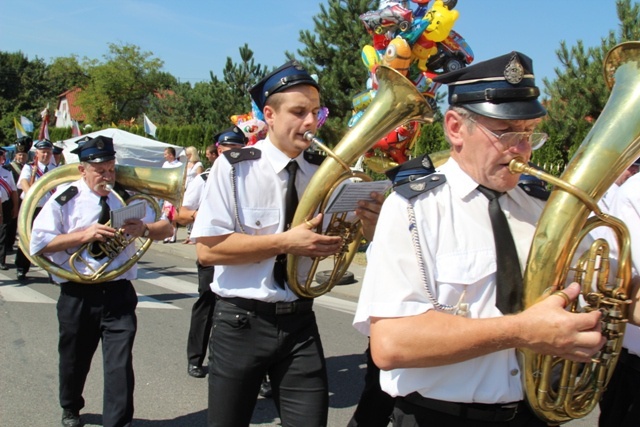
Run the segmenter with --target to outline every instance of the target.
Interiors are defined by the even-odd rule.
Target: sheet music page
[[[358,200],[372,200],[369,193],[374,192],[384,194],[390,188],[392,184],[390,180],[384,180],[380,181],[360,182],[345,181],[345,183],[339,190],[336,196],[330,202],[325,212],[329,214],[344,212],[350,212],[355,210],[358,206]]]
[[[132,218],[141,219],[145,217],[146,211],[146,203],[133,203],[133,204],[117,209],[111,210],[111,227],[116,229],[121,228],[126,220]]]

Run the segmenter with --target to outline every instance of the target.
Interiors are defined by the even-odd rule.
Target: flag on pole
[[[23,116],[21,116],[20,119],[20,121],[24,130],[27,132],[33,132],[34,128],[34,125],[32,121],[31,121],[27,118]]]
[[[148,118],[143,112],[144,122],[144,129],[145,133],[153,136],[154,137],[156,136],[156,132],[157,128]]]
[[[27,133],[18,119],[14,118],[14,124],[16,132],[17,138],[25,137],[28,136]]]
[[[40,140],[47,139],[45,140],[50,140],[48,125],[50,117],[49,110],[49,104],[47,104],[47,107],[40,113],[43,121],[42,122],[39,133],[38,139]]]
[[[81,130],[80,130],[78,122],[76,120],[72,120],[72,136],[75,137],[81,136],[82,134]]]

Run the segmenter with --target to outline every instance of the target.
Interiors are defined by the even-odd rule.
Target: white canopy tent
[[[185,150],[181,147],[141,136],[122,130],[115,128],[108,128],[77,137],[71,138],[63,141],[64,147],[63,155],[67,164],[72,163],[76,163],[79,161],[78,156],[70,151],[77,147],[76,141],[82,138],[89,137],[94,138],[98,136],[105,136],[113,139],[116,156],[116,163],[129,166],[162,167],[165,160],[163,156],[165,148],[172,147],[175,149],[177,158],[184,163],[186,162]]]

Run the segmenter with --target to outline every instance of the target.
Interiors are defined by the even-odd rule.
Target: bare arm
[[[285,232],[267,235],[248,235],[240,233],[233,233],[221,236],[200,237],[196,239],[197,243],[196,248],[199,262],[203,265],[235,265],[248,264],[261,261],[265,259],[274,257],[281,253],[315,257],[325,257],[337,253],[342,244],[342,238],[338,236],[328,236],[316,233],[312,229],[322,221],[322,215],[320,214],[308,222],[313,226],[303,223]]]
[[[197,215],[197,210],[193,210],[182,206],[178,211],[178,213],[175,219],[180,225],[187,225],[194,222]]]
[[[575,314],[564,310],[564,298],[552,295],[519,314],[487,319],[469,319],[432,310],[419,315],[400,318],[372,318],[371,329],[371,350],[375,362],[382,370],[448,365],[509,348],[528,348],[539,353],[553,355],[576,361],[585,362],[603,346],[605,340],[600,331],[600,312]],[[573,301],[579,293],[579,286],[573,284],[564,291]]]

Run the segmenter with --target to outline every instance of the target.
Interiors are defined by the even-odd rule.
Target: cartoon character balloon
[[[362,60],[370,75],[367,81],[367,88],[354,96],[352,115],[349,121],[349,127],[354,126],[363,114],[376,93],[377,85],[375,71],[380,64],[396,70],[409,79],[424,96],[433,109],[437,109],[436,94],[439,85],[431,81],[435,75],[461,68],[471,63],[474,59],[473,52],[462,36],[452,29],[459,16],[458,10],[454,10],[458,0],[411,0],[416,6],[414,10],[410,9],[408,1],[381,0],[378,9],[366,12],[358,17],[372,38],[371,44],[364,45],[361,54]],[[410,122],[395,129],[379,141],[364,157],[364,162],[373,170],[381,172],[407,160],[415,141],[420,133],[420,123]]]

